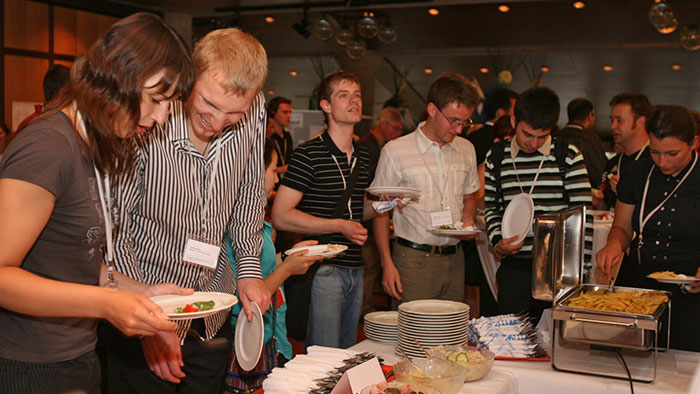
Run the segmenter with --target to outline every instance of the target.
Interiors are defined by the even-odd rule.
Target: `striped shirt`
[[[351,163],[356,160],[355,169],[359,171],[356,183],[350,198],[352,215],[346,206],[340,218],[358,222],[362,222],[365,189],[369,186],[369,155],[363,146],[353,143],[354,150],[349,164],[346,155],[336,146],[326,131],[319,137],[315,138],[300,145],[294,150],[287,172],[281,183],[304,194],[296,209],[316,217],[325,218],[330,218],[338,200],[340,200],[345,190],[343,176],[348,183],[351,175]],[[341,233],[332,233],[330,242],[348,246],[347,251],[332,258],[323,259],[322,263],[346,267],[362,267],[361,246],[351,242]],[[322,235],[316,234],[306,234],[303,239],[319,239]],[[330,146],[330,150],[322,138],[326,138]]]
[[[235,292],[234,274],[223,244],[224,230],[228,229],[237,259],[238,278],[262,278],[259,257],[262,239],[259,231],[262,227],[265,202],[263,160],[264,128],[266,115],[264,97],[261,92],[255,98],[250,108],[239,122],[226,128],[220,136],[211,141],[208,158],[203,157],[189,141],[184,105],[179,101],[172,103],[169,121],[163,126],[156,126],[152,132],[134,138],[137,145],[137,159],[134,171],[115,180],[115,206],[119,207],[119,225],[116,230],[115,255],[115,267],[121,272],[139,281],[150,284],[170,282],[199,291]],[[203,227],[208,241],[222,246],[216,269],[212,270],[181,261],[187,238],[201,236]],[[205,318],[207,338],[212,338],[228,317],[228,310]],[[190,324],[187,320],[177,331],[182,338]]]
[[[486,217],[489,239],[494,246],[502,239],[501,226],[505,209],[509,202],[517,195],[523,192],[527,193],[532,185],[543,155],[544,161],[531,196],[535,206],[535,216],[551,214],[557,211],[585,203],[587,211],[584,252],[585,256],[584,268],[587,273],[591,267],[590,261],[592,248],[593,230],[591,188],[583,157],[575,145],[569,143],[566,161],[566,168],[562,169],[565,174],[563,179],[554,153],[556,141],[552,141],[550,137],[543,147],[530,154],[517,149],[515,138],[511,144],[506,144],[500,168],[500,184],[498,188],[496,184],[497,178],[494,174],[494,165],[492,161],[492,149],[488,152],[486,160],[485,189]],[[531,232],[526,238],[523,246],[515,256],[529,260],[532,256],[533,236]],[[567,195],[569,200],[568,206],[566,199]]]
[[[477,172],[476,157],[473,145],[467,140],[458,136],[450,143],[440,148],[438,143],[428,139],[422,131],[422,122],[414,132],[387,143],[382,150],[372,187],[388,187],[392,186],[416,188],[421,190],[421,198],[417,201],[413,201],[406,205],[403,210],[393,210],[393,218],[396,236],[418,243],[443,246],[456,244],[460,241],[453,237],[434,235],[427,230],[432,227],[431,213],[450,208],[453,223],[463,220],[464,195],[470,194],[478,190],[480,186]],[[442,202],[441,185],[444,191],[444,208]]]

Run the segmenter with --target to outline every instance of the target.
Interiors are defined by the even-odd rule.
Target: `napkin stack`
[[[380,214],[388,211],[392,209],[397,206],[399,200],[405,205],[412,199],[407,197],[402,199],[397,198],[387,201],[376,201],[372,203],[372,205],[375,211]]]
[[[487,348],[495,353],[496,357],[527,358],[535,358],[547,355],[542,346],[542,338],[528,317],[512,314],[472,319],[469,324],[469,341],[480,347]]]

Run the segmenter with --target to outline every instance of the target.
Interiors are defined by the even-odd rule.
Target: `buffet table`
[[[573,394],[594,393],[625,394],[631,392],[628,381],[554,371],[548,361],[506,361],[496,360],[493,369],[484,379],[466,384],[460,393],[535,394]],[[680,373],[676,367],[676,359],[682,359],[686,362],[683,371],[692,371],[692,367],[700,364],[700,353],[670,350],[659,354],[656,381],[650,384],[634,383],[635,394],[688,393],[693,376],[689,373]],[[395,353],[393,345],[382,343],[367,339],[353,346],[350,350],[361,351],[371,351],[384,358],[386,364],[393,364],[403,359]]]

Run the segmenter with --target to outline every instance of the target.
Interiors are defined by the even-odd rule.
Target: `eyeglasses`
[[[460,126],[461,127],[468,130],[473,124],[473,121],[469,118],[464,120],[460,119],[456,119],[447,117],[437,105],[435,107],[437,108],[439,112],[443,115],[450,125],[452,127]]]

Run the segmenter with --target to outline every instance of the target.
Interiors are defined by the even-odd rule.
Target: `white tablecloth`
[[[497,360],[491,372],[481,381],[466,383],[460,393],[537,394],[596,394],[600,393],[615,394],[626,394],[630,392],[629,382],[621,380],[554,371],[549,362],[519,361],[503,361]],[[695,374],[700,374],[700,353],[669,350],[659,354],[656,381],[649,384],[634,382],[634,389],[636,394],[659,394],[678,393],[689,394],[693,366],[695,366]],[[393,364],[403,359],[395,353],[393,345],[389,345],[370,340],[365,340],[352,347],[351,350],[375,352],[384,359],[387,364]],[[681,371],[689,373],[681,373],[676,367],[676,359],[682,360],[685,364]]]

